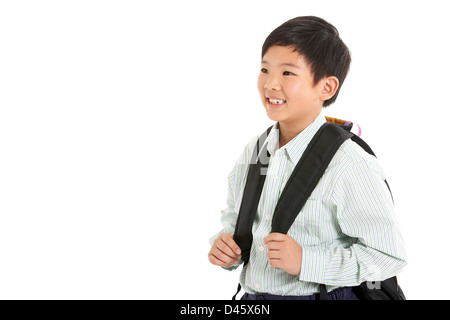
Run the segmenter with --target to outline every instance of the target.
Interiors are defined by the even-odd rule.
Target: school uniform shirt
[[[271,232],[271,220],[279,197],[294,168],[314,135],[326,120],[322,112],[316,120],[282,148],[278,148],[279,136],[278,124],[273,127],[266,139],[267,149],[271,156],[253,227],[253,240],[249,262],[243,269],[240,276],[240,284],[247,293],[267,293],[279,295],[309,295],[319,292],[319,284],[325,284],[328,292],[342,286],[356,286],[365,281],[381,281],[398,274],[406,263],[404,242],[400,233],[390,192],[384,181],[384,175],[377,158],[367,153],[349,138],[341,145],[318,184],[296,218],[287,234],[298,242],[302,248],[301,272],[299,276],[289,274],[281,269],[270,266],[267,256],[267,248],[262,240]],[[220,213],[223,229],[210,239],[210,245],[222,233],[234,233],[236,223],[246,181],[248,168],[258,137],[257,135],[247,145],[228,176],[227,207]],[[239,264],[226,269],[232,270],[237,268]]]

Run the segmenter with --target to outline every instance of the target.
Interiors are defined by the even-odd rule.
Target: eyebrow
[[[278,66],[286,66],[293,67],[298,69],[302,69],[300,67],[294,64],[290,63],[282,63]],[[263,60],[260,62],[266,64],[270,65],[270,63],[266,62],[268,61]]]

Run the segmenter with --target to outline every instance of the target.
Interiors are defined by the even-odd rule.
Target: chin
[[[272,110],[270,109],[266,106],[264,106],[266,113],[269,119],[270,119],[277,122],[282,121],[286,119],[286,115],[283,111],[284,108],[280,110]]]
[[[267,110],[266,109],[266,113],[269,119],[273,120],[271,121],[279,122],[285,120],[286,116],[284,116],[279,112],[275,112]]]

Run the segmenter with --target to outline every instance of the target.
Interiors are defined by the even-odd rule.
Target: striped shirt
[[[341,145],[318,184],[288,231],[288,235],[297,241],[302,247],[301,271],[299,276],[291,275],[283,270],[270,266],[267,256],[267,248],[262,241],[271,231],[271,220],[279,197],[288,179],[311,139],[326,120],[322,112],[319,117],[287,144],[279,148],[279,131],[275,125],[266,138],[267,149],[271,156],[264,185],[253,226],[253,241],[249,262],[241,271],[240,282],[245,291],[249,293],[261,292],[279,295],[309,295],[319,292],[319,283],[325,284],[328,291],[344,286],[355,286],[365,281],[380,281],[391,277],[399,273],[406,263],[406,257],[403,239],[399,230],[390,193],[384,181],[384,174],[376,158],[368,154],[354,142],[348,139]],[[248,168],[258,136],[255,136],[246,146],[228,177],[227,208],[221,211],[222,230],[210,239],[210,245],[222,233],[229,233],[233,234],[244,190]],[[237,268],[239,264],[227,269],[232,270]]]

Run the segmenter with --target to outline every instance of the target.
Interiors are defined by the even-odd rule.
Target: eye
[[[268,73],[268,70],[264,68],[262,68],[261,71],[261,73]]]
[[[296,75],[294,73],[287,71],[283,72],[283,75]]]

